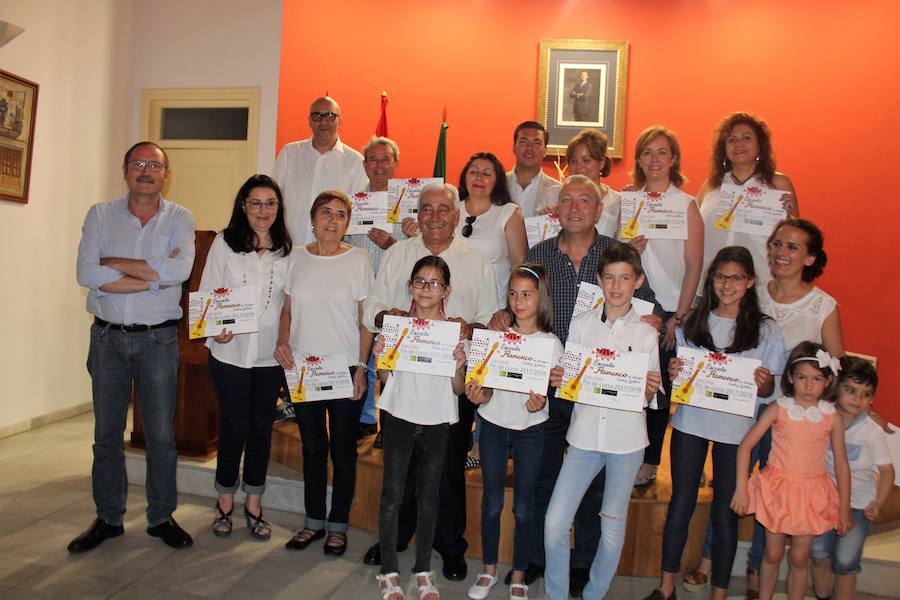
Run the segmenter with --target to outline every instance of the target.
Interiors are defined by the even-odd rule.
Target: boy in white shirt
[[[811,551],[813,562],[813,580],[816,597],[822,599],[833,597],[837,600],[850,599],[854,596],[863,547],[872,521],[877,520],[881,509],[891,490],[894,480],[894,471],[882,428],[868,416],[877,386],[877,374],[872,365],[860,358],[846,356],[841,359],[836,402],[836,409],[844,423],[846,448],[851,471],[851,509],[854,527],[841,538],[833,530],[815,538]],[[828,472],[834,477],[834,457],[830,446],[826,456]]]
[[[567,600],[569,593],[569,561],[570,531],[577,509],[590,483],[601,470],[606,469],[606,482],[601,513],[601,539],[590,570],[589,581],[583,592],[584,600],[598,600],[604,597],[617,568],[624,541],[628,508],[634,478],[643,460],[644,449],[648,444],[645,413],[611,409],[575,403],[567,436],[569,448],[555,485],[545,519],[545,598]],[[634,291],[642,285],[644,278],[639,252],[630,245],[617,243],[603,251],[598,264],[598,282],[605,298],[601,307],[578,315],[570,323],[568,342],[592,348],[610,348],[620,352],[638,352],[650,355],[645,392],[645,402],[654,396],[660,384],[660,372],[657,330],[640,319],[631,306]],[[551,387],[561,388],[564,369],[558,366],[551,371]]]

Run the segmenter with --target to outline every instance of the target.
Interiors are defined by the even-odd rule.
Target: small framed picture
[[[620,159],[623,155],[624,122],[628,61],[628,42],[587,40],[542,40],[540,44],[540,58],[538,86],[538,120],[544,124],[549,134],[549,149],[565,149],[570,139],[584,128],[600,129],[609,139],[608,156]]]
[[[38,93],[38,84],[0,69],[0,199],[23,203],[27,203],[28,197],[32,155],[33,151],[35,119]]]

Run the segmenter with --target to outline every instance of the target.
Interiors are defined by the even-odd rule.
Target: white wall
[[[30,196],[27,206],[0,201],[0,283],[0,332],[0,437],[29,426],[34,421],[90,403],[90,381],[85,369],[90,318],[85,309],[85,292],[75,282],[75,258],[85,211],[93,203],[121,196],[125,189],[119,168],[124,150],[137,139],[140,89],[162,87],[261,87],[261,111],[257,163],[258,172],[270,173],[274,161],[281,26],[281,0],[156,0],[150,4],[143,0],[1,0],[0,19],[22,26],[27,31],[0,50],[0,67],[40,84]]]
[[[274,163],[277,116],[277,100],[280,59],[282,0],[154,0],[151,5],[139,1],[134,11],[133,38],[135,57],[131,70],[133,96],[132,137],[138,136],[139,126],[139,95],[142,88],[188,88],[259,87],[261,91],[259,133],[257,155],[257,172],[270,174]]]
[[[123,148],[127,148],[131,119],[130,82],[128,78],[130,5],[116,0],[69,1],[65,0],[3,0],[0,17],[27,30],[0,51],[0,67],[40,84],[29,202],[23,205],[0,200],[0,227],[3,253],[0,262],[2,337],[0,352],[0,435],[28,425],[32,419],[90,402],[90,385],[85,366],[90,318],[85,311],[85,294],[75,282],[75,258],[83,217],[90,204],[113,197],[124,189],[119,166]]]

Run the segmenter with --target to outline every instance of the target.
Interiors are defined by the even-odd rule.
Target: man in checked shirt
[[[558,236],[541,242],[529,250],[525,261],[541,264],[547,269],[550,279],[550,289],[554,304],[555,335],[565,344],[580,282],[597,283],[597,270],[600,254],[616,241],[598,233],[595,227],[603,211],[600,189],[589,179],[581,174],[567,177],[559,193],[557,209],[562,230]],[[536,534],[529,567],[525,575],[525,583],[529,584],[542,575],[545,563],[544,544],[544,517],[567,448],[566,437],[572,410],[572,403],[549,395],[549,420],[545,422],[543,455],[535,492],[535,512]],[[589,569],[597,549],[600,535],[600,520],[597,516],[601,510],[604,472],[601,472],[591,485],[580,506],[575,519],[575,543],[570,572],[570,594],[578,598],[587,582]],[[641,318],[658,329],[661,323],[662,308],[655,302],[655,296],[645,280],[634,296],[655,303],[654,314]],[[512,320],[509,313],[503,310],[495,314],[490,324],[491,329],[506,330]]]

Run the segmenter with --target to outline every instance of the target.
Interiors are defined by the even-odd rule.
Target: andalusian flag
[[[388,103],[387,92],[383,90],[381,97],[381,109],[380,116],[375,129],[375,135],[381,137],[388,137],[387,108]]]
[[[446,179],[446,133],[448,128],[447,121],[447,109],[445,104],[442,115],[442,121],[437,148],[433,173],[433,177],[441,177]]]

